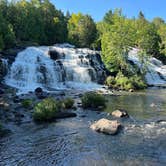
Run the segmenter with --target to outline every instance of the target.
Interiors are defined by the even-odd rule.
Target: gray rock
[[[117,120],[113,120],[113,121],[106,119],[102,118],[104,119],[101,119],[96,122],[90,126],[91,129],[95,131],[100,132],[111,135],[113,135],[117,134],[121,125]]]

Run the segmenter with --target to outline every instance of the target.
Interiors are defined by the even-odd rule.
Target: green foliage
[[[46,99],[45,99],[37,104],[35,107],[35,111],[33,115],[34,120],[39,121],[49,121],[55,118],[55,114],[59,111],[60,111],[61,107],[61,103],[57,101],[52,98],[48,98]]]
[[[114,88],[123,90],[136,89],[134,90],[138,89],[142,89],[146,88],[146,84],[143,78],[142,77],[137,75],[129,77],[125,76],[120,72],[119,72],[116,77],[108,76],[105,83],[106,83],[106,85],[112,88]]]
[[[30,99],[24,99],[21,103],[24,108],[30,108],[32,105],[33,101]]]
[[[18,42],[30,41],[30,42],[34,43],[45,44],[49,45],[50,44],[64,42],[67,40],[67,20],[62,12],[56,9],[54,5],[48,0],[29,0],[31,1],[26,0],[14,1],[8,2],[4,0],[3,0],[1,1],[0,2],[0,49],[2,49],[11,47]]]
[[[61,102],[63,103],[65,108],[68,109],[72,108],[74,104],[74,100],[73,99],[68,97],[68,98],[65,99]]]
[[[91,16],[87,15],[83,15],[80,13],[76,14],[72,14],[68,22],[68,38],[71,43],[79,47],[89,47],[89,48],[94,46],[95,45],[91,45],[95,42],[97,35],[96,37],[97,33],[96,26]]]
[[[106,79],[105,84],[110,87],[114,87],[116,83],[115,77],[113,76],[108,76]]]
[[[1,14],[0,12],[0,50],[4,49],[5,48],[9,48],[13,46],[15,42],[15,35],[13,31],[12,25],[9,23],[7,21]]]
[[[100,106],[104,107],[106,102],[105,98],[102,95],[95,92],[88,92],[86,93],[85,93],[81,99],[83,108],[98,108]]]

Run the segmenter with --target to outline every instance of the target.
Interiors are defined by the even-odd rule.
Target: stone
[[[129,89],[129,92],[134,92],[134,89]]]
[[[103,118],[99,120],[91,125],[90,128],[95,131],[104,133],[105,134],[113,135],[117,134],[120,128],[121,124],[116,120],[110,120]]]
[[[61,59],[62,58],[63,59],[65,55],[63,53],[61,54],[54,49],[50,49],[49,52],[50,58],[53,60]]]
[[[18,103],[21,102],[21,98],[20,100],[19,96],[14,96],[13,101],[14,103]]]
[[[124,110],[118,109],[120,110],[116,110],[112,112],[112,116],[120,118],[120,117],[124,117],[128,116],[128,113]]]
[[[35,94],[38,93],[42,93],[43,92],[42,88],[39,87],[35,89]]]
[[[43,99],[47,97],[47,95],[43,93],[43,89],[39,87],[35,89],[35,95],[36,95],[38,99]]]

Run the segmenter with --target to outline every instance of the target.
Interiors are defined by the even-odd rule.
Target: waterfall
[[[64,44],[60,45],[57,45],[49,47],[44,46],[42,47],[29,47],[24,50],[18,54],[8,73],[8,74],[5,78],[5,83],[10,86],[14,87],[18,89],[24,93],[31,91],[38,87],[41,87],[46,90],[62,89],[66,88],[89,89],[99,87],[97,83],[101,82],[101,79],[104,79],[106,75],[105,72],[105,68],[97,52],[89,49],[76,49],[72,46],[68,44]]]
[[[159,60],[153,57],[152,57],[148,59],[147,66],[147,71],[145,77],[146,80],[148,85],[155,86],[165,86],[166,84],[166,65],[162,65],[164,64]],[[138,57],[138,53],[139,49],[133,48],[129,53],[128,59],[138,66],[139,67],[141,68],[141,64],[139,59]]]

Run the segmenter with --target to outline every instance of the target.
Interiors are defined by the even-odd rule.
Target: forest
[[[101,22],[95,22],[91,16],[80,13],[64,13],[56,8],[49,0],[22,0],[18,1],[12,0],[10,2],[6,0],[0,0],[0,50],[3,50],[22,45],[51,45],[51,44],[68,42],[78,47],[85,47],[101,51],[102,59],[110,73],[110,77],[106,81],[107,85],[115,88],[120,86],[123,89],[129,89],[133,88],[137,89],[146,87],[146,84],[144,80],[144,74],[146,71],[146,59],[153,56],[161,60],[165,63],[166,61],[166,23],[162,18],[158,17],[155,18],[151,21],[147,20],[143,13],[140,11],[137,18],[128,18],[123,14],[121,9],[117,9],[108,11]],[[139,57],[144,66],[142,71],[128,63],[127,56],[128,52],[133,48],[139,48]]]

